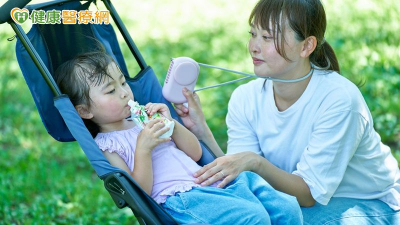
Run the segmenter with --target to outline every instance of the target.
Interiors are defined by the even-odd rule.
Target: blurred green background
[[[135,220],[129,209],[119,210],[103,187],[103,182],[97,177],[77,143],[59,143],[53,140],[44,129],[31,96],[19,69],[14,50],[16,41],[7,41],[13,34],[11,27],[3,24],[0,29],[0,224],[133,224]],[[215,0],[189,1],[169,0],[127,1],[113,1],[117,9],[148,64],[152,66],[162,84],[169,65],[170,57],[188,56],[200,62],[252,73],[252,64],[247,52],[248,31],[247,18],[256,0],[231,1],[227,0]],[[374,117],[375,127],[385,144],[389,145],[399,162],[400,159],[400,4],[398,0],[324,0],[328,21],[326,39],[334,48],[340,63],[343,75],[357,84],[363,84],[360,89]],[[240,83],[236,83],[225,87],[199,92],[208,123],[222,148],[226,148],[226,128],[225,119],[227,103],[232,92]],[[238,78],[234,75],[215,70],[202,68],[198,82],[198,88]],[[131,74],[135,74],[137,70],[136,64],[125,45],[121,44]],[[6,1],[2,0],[0,6]]]

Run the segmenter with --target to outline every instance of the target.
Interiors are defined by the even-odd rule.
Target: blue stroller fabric
[[[112,56],[118,64],[133,92],[136,100],[141,104],[149,102],[158,102],[167,104],[170,108],[172,117],[179,121],[180,119],[171,105],[162,95],[161,86],[151,67],[147,66],[134,77],[130,77],[114,31],[111,25],[82,24],[70,25],[58,24],[52,25],[34,24],[27,35],[31,43],[50,73],[53,74],[59,65],[80,53],[94,50],[99,46],[95,43],[99,41],[104,47],[108,54]],[[125,174],[125,172],[112,166],[106,159],[94,141],[69,99],[67,95],[55,96],[38,69],[32,59],[19,39],[16,46],[16,55],[22,72],[31,92],[42,121],[48,132],[55,139],[63,142],[78,141],[89,161],[100,178],[104,180],[110,174],[117,172]],[[139,202],[146,205],[158,215],[167,225],[176,223],[134,182],[132,178],[128,177],[128,183],[132,185]],[[53,4],[43,10],[61,10],[65,9],[82,10],[87,9],[92,0],[82,5],[79,1],[73,1],[62,4]],[[203,157],[198,163],[203,165],[212,161],[215,157],[203,144]],[[147,212],[139,212],[141,216]],[[151,216],[146,217],[151,221]],[[140,206],[136,210],[140,210]]]

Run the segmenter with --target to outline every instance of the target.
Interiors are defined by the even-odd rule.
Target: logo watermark
[[[101,10],[97,11],[85,10],[78,11],[74,10],[52,10],[48,11],[40,10],[33,10],[29,15],[29,10],[25,8],[22,9],[18,8],[13,8],[10,13],[13,20],[17,23],[21,25],[29,19],[31,20],[33,24],[109,24],[109,20],[110,14],[108,10]]]

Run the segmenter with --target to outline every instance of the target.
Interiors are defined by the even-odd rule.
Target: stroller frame
[[[111,166],[104,156],[100,155],[93,156],[93,149],[98,149],[93,140],[73,106],[68,97],[62,93],[56,84],[49,70],[22,27],[16,23],[11,19],[10,12],[13,7],[24,8],[31,0],[8,0],[0,9],[0,24],[8,22],[15,32],[18,38],[53,94],[54,96],[54,105],[61,115],[67,127],[72,134],[74,139],[78,141],[100,179],[104,180],[104,186],[111,196],[118,208],[123,208],[127,206],[131,209],[140,224],[177,224],[177,222],[156,203],[150,196],[146,194],[132,178],[125,171]],[[127,79],[128,83],[141,79],[149,73],[152,73],[152,69],[147,65],[110,0],[101,0],[109,11],[115,23],[136,60],[141,70],[133,79]],[[40,9],[72,2],[82,2],[78,0],[54,0],[50,2],[31,5],[26,6],[30,11]],[[217,157],[201,142],[203,153],[198,165],[206,165]],[[180,120],[174,111],[170,111],[175,119]],[[60,141],[73,141],[71,139],[63,140],[51,135],[56,139]],[[98,169],[99,165],[107,170],[107,173]],[[94,3],[98,0],[85,0],[89,4]],[[166,104],[173,110],[172,104]],[[88,137],[92,141],[87,141]],[[82,132],[78,135],[77,136],[77,132]],[[35,99],[35,103],[38,104]]]

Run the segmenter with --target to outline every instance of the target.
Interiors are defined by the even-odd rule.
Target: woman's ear
[[[315,36],[308,36],[304,41],[303,49],[302,50],[300,55],[305,58],[310,56],[315,49],[317,45],[317,40]]]
[[[89,111],[86,105],[85,105],[79,104],[81,105],[76,105],[75,108],[80,116],[81,118],[86,119],[91,119],[93,118],[93,114]]]

